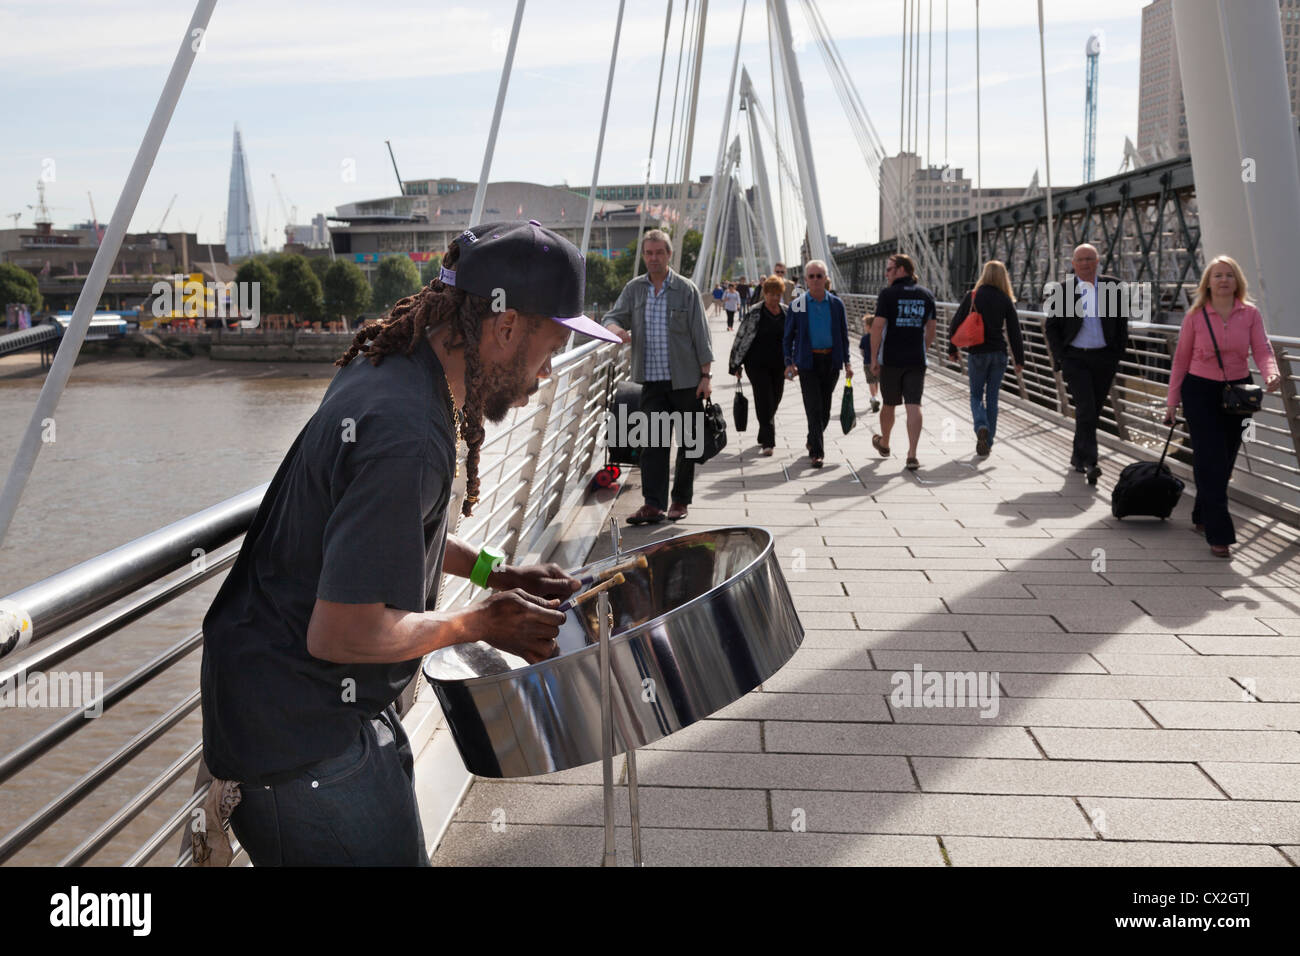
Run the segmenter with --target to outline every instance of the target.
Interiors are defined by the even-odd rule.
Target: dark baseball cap
[[[534,220],[487,223],[469,227],[452,242],[460,248],[455,270],[443,268],[439,276],[443,282],[484,298],[504,297],[504,306],[526,314],[547,316],[569,329],[606,341],[621,342],[619,337],[582,313],[585,288],[585,262],[581,253],[571,242]]]

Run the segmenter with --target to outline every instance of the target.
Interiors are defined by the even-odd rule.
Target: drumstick
[[[584,576],[579,580],[582,586],[587,587],[596,581],[610,576],[618,572],[629,570],[633,568],[646,568],[648,564],[645,555],[637,555],[636,557],[624,563],[613,566],[602,571]]]
[[[571,609],[591,599],[601,592],[625,582],[624,575],[620,572],[596,585],[588,590],[573,597],[559,605],[556,610],[566,613]]]

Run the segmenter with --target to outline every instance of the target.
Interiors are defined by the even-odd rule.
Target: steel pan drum
[[[610,641],[613,703],[616,717],[615,754],[652,743],[722,709],[759,685],[786,663],[803,640],[803,633],[768,531],[762,528],[734,527],[687,534],[625,551],[571,572],[580,578],[644,554],[648,567],[623,571],[626,581],[608,591],[614,621]],[[558,655],[534,665],[480,642],[454,645],[428,655],[423,672],[436,693],[467,769],[476,775],[502,778],[537,775],[584,765],[602,759],[596,601],[571,609],[557,639]]]

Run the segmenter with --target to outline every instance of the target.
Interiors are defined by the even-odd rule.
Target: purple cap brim
[[[584,315],[568,318],[553,317],[554,321],[574,331],[605,341],[618,343],[622,341],[618,336],[590,318]]]

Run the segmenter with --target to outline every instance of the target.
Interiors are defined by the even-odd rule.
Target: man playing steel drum
[[[394,704],[428,652],[451,644],[481,640],[533,663],[551,657],[564,615],[555,608],[580,585],[557,565],[494,566],[499,557],[447,534],[458,434],[467,441],[465,516],[478,499],[483,420],[498,422],[535,392],[573,330],[612,342],[619,338],[582,315],[585,273],[582,255],[566,240],[532,220],[471,226],[451,245],[438,280],[398,302],[384,321],[361,328],[314,415],[300,433],[270,484],[236,561],[203,621],[202,701],[205,762],[224,793],[237,781],[242,796],[229,821],[255,865],[429,865],[415,796],[412,753]],[[466,609],[433,612],[443,571],[469,578],[498,592]]]

